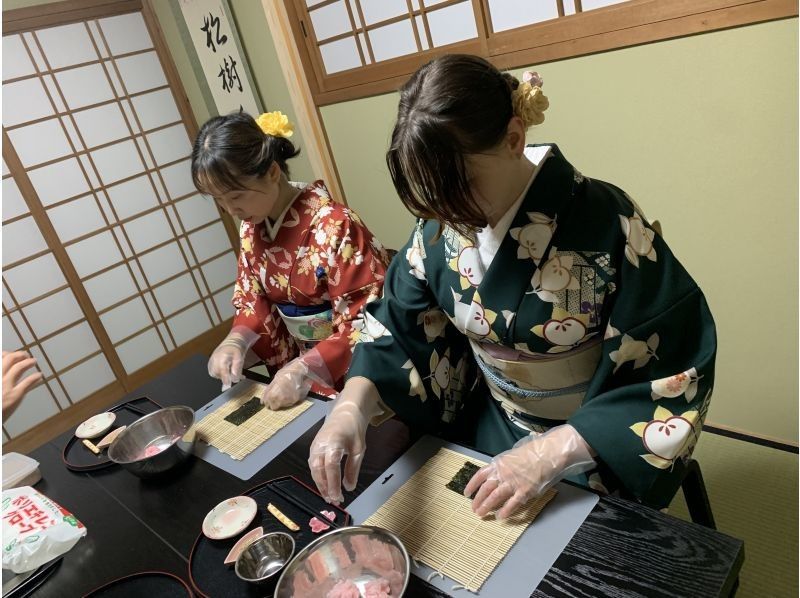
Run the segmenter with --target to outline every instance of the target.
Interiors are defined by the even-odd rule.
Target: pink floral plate
[[[76,437],[82,439],[93,439],[103,434],[109,430],[113,424],[116,418],[116,414],[111,412],[105,412],[96,415],[88,419],[79,425],[75,432]]]
[[[245,496],[237,496],[223,501],[214,507],[206,516],[202,525],[202,533],[209,538],[215,540],[231,538],[244,530],[253,520],[257,512],[257,504],[252,498]]]

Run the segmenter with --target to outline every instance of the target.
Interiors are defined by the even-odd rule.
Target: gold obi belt
[[[304,307],[288,304],[277,304],[278,312],[286,327],[289,334],[293,337],[302,353],[314,347],[318,342],[327,338],[333,333],[333,310],[329,304],[317,306]]]
[[[483,373],[491,394],[501,405],[512,422],[525,429],[537,429],[562,423],[575,413],[582,403],[587,388],[601,358],[601,340],[591,341],[572,351],[524,360],[507,360],[492,355],[479,343],[471,339],[470,343],[479,366]]]

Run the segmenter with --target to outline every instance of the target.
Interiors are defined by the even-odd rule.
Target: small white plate
[[[234,564],[240,554],[252,541],[261,536],[264,535],[263,527],[258,527],[247,533],[239,539],[231,549],[229,553],[225,559],[224,564]]]
[[[78,426],[75,432],[75,436],[81,439],[93,439],[105,433],[111,428],[116,418],[116,414],[109,412],[105,412],[94,416],[88,419]]]
[[[253,520],[257,512],[257,505],[254,499],[244,496],[237,496],[223,501],[213,508],[206,516],[202,525],[202,531],[205,536],[213,540],[231,538],[245,529]]]

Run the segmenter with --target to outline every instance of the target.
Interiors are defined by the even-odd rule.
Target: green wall
[[[570,161],[587,176],[608,180],[629,191],[651,219],[659,219],[671,248],[704,289],[718,325],[719,349],[716,387],[708,422],[792,442],[798,439],[798,98],[797,19],[790,19],[662,42],[539,66],[551,104],[545,123],[529,132],[530,142],[556,142]],[[395,196],[383,159],[394,120],[398,97],[395,93],[324,107],[322,113],[349,205],[358,211],[383,242],[397,249],[407,240],[412,220]]]

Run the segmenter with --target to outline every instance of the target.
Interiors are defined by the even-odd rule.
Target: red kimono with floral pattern
[[[276,304],[292,304],[303,307],[328,304],[333,308],[333,334],[316,344],[336,388],[341,389],[344,375],[349,368],[354,340],[353,323],[360,320],[363,309],[367,302],[380,296],[389,259],[385,248],[370,232],[355,212],[332,200],[323,182],[317,181],[304,187],[276,223],[243,221],[240,230],[241,245],[238,263],[238,275],[232,302],[235,309],[233,326],[245,326],[261,336],[252,349],[266,364],[271,376],[300,352],[280,316]]]

